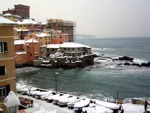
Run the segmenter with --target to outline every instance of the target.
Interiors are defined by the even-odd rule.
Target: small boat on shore
[[[95,104],[100,105],[98,106],[102,106],[113,110],[119,110],[121,107],[121,105],[119,104],[107,102],[98,100],[95,100]]]
[[[83,107],[85,107],[89,105],[90,104],[90,100],[88,99],[84,99],[82,100],[81,100],[78,102],[74,104],[74,109],[75,113],[81,112]]]
[[[67,102],[68,103],[72,101],[77,100],[77,96],[71,96],[67,98],[61,98],[58,103],[60,107],[61,106],[67,106]]]
[[[59,97],[63,95],[64,94],[55,94],[57,95],[52,95],[48,97],[47,98],[47,102],[52,102],[53,100],[54,99]]]
[[[27,93],[30,97],[31,96],[35,97],[37,93],[41,92],[36,90],[34,91],[30,91]]]
[[[113,110],[109,109],[110,108],[106,108],[102,106],[100,106],[92,103],[88,105],[90,106],[88,107],[83,107],[82,109],[82,113],[113,113]]]
[[[37,92],[35,95],[36,98],[41,99],[41,96],[44,95],[48,94],[52,94],[52,91],[39,91],[41,92]]]
[[[67,103],[68,108],[73,108],[75,103],[76,103],[82,100],[80,99],[74,99],[76,100],[72,100]]]
[[[40,98],[43,100],[47,100],[48,97],[55,95],[56,94],[52,92],[52,93],[40,95],[42,96]]]
[[[53,104],[58,104],[59,100],[66,98],[67,98],[71,95],[67,94],[64,94],[64,95],[57,97],[53,99]]]

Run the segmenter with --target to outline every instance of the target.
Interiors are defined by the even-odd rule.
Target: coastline
[[[49,113],[47,112],[56,113],[74,113],[74,109],[69,109],[66,107],[59,107],[59,106],[52,103],[48,103],[48,102],[44,100],[38,99],[34,97],[26,95],[23,95],[19,93],[17,93],[18,98],[19,97],[22,97],[30,99],[34,101],[33,106],[33,107],[23,110],[27,113]],[[123,109],[124,109],[124,113],[143,113],[144,111],[144,105],[136,104],[131,103],[133,102],[127,102],[129,103],[125,103],[121,104]]]

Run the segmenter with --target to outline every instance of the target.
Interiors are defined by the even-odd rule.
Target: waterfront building
[[[92,47],[88,46],[82,44],[71,42],[65,42],[67,43],[63,43],[60,47],[60,49],[64,54],[65,56],[72,57],[76,57],[84,55],[92,54],[91,49],[91,48]]]
[[[47,50],[47,54],[45,55],[49,56],[49,59],[52,67],[56,67],[69,68],[79,67],[83,67],[91,65],[95,64],[94,63],[94,59],[95,55],[92,53],[91,48],[91,47],[77,43],[71,42],[65,42],[62,44],[50,44],[46,46]]]
[[[74,40],[74,33],[75,23],[71,21],[67,21],[59,19],[50,19],[47,21],[48,23],[47,22],[48,28],[56,30],[60,30],[62,33],[67,34],[68,34],[68,42],[73,42]]]
[[[58,50],[59,49],[61,44],[50,44],[46,46],[47,51],[46,52],[46,56],[48,56],[52,54],[55,54]],[[44,54],[44,53],[43,52],[43,54]]]
[[[16,40],[14,41],[15,49],[15,63],[16,67],[18,67],[26,65],[32,65],[34,60],[36,60],[41,57],[40,45],[38,41],[33,38],[29,39],[27,41],[23,40]]]
[[[8,95],[9,91],[13,91],[16,92],[16,82],[15,67],[14,46],[14,32],[13,28],[16,23],[5,18],[0,16],[0,101],[4,101],[2,100]]]
[[[18,5],[14,5],[14,8],[10,9],[8,7],[8,10],[4,11],[2,11],[3,15],[7,13],[9,13],[13,15],[18,15],[22,17],[22,19],[25,19],[30,18],[30,6],[19,4]]]

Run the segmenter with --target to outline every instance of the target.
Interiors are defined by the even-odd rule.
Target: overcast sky
[[[45,22],[48,18],[56,18],[60,19],[69,20],[76,22],[76,34],[84,34],[97,35],[101,37],[150,37],[150,0],[0,0],[0,12],[2,13],[3,10],[7,10],[9,8],[14,8],[15,3],[16,4],[20,4],[29,5],[30,7],[30,17],[35,19],[39,21]]]

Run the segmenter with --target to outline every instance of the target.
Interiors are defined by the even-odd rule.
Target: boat
[[[29,87],[26,85],[21,84],[17,84],[16,87],[17,93],[21,93],[23,95],[29,94],[30,91],[34,91],[38,89],[34,87]]]
[[[59,97],[63,95],[64,94],[55,94],[57,95],[52,95],[48,97],[47,98],[47,102],[52,102],[53,100],[54,99]]]
[[[41,92],[36,90],[34,91],[30,91],[26,93],[30,96],[31,96],[35,97],[37,93]]]
[[[50,96],[51,96],[55,95],[52,93],[48,93],[50,94],[45,94],[41,95],[40,99],[41,98],[43,100],[48,100],[46,99]]]
[[[82,100],[80,99],[75,99],[77,100],[73,100],[67,103],[68,108],[73,108],[74,104]]]
[[[115,110],[120,110],[121,109],[121,105],[119,104],[107,102],[98,100],[95,100],[95,102],[96,104],[110,109]]]
[[[53,104],[58,104],[59,100],[66,98],[67,98],[71,95],[67,94],[65,94],[63,95],[53,99]]]
[[[74,109],[75,113],[81,112],[83,107],[85,107],[89,105],[90,104],[90,100],[88,99],[84,99],[82,100],[81,100],[78,102],[74,104]]]
[[[82,113],[113,113],[113,110],[109,109],[110,108],[106,108],[102,106],[101,106],[91,103],[90,102],[89,107],[83,107],[82,109]]]
[[[35,96],[37,99],[41,99],[41,96],[47,94],[51,94],[53,92],[51,91],[39,91],[41,92],[37,92],[35,95]]]
[[[78,97],[76,96],[69,96],[71,97],[65,98],[60,99],[58,103],[60,107],[61,106],[67,106],[67,103],[78,99]]]

